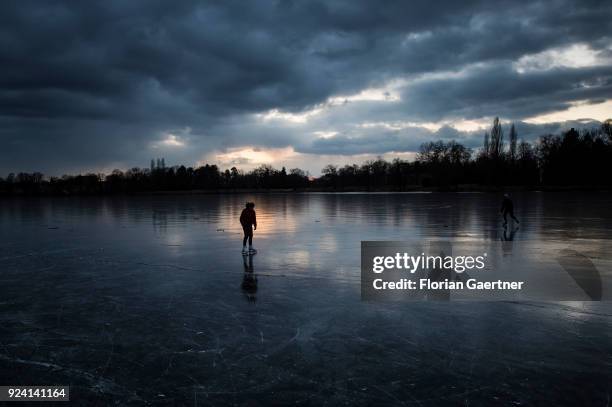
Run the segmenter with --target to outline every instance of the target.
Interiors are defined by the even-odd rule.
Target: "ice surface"
[[[425,302],[393,303],[361,302],[359,285],[360,241],[445,238],[503,241],[503,256],[512,256],[522,244],[541,257],[582,264],[587,260],[605,274],[611,271],[612,193],[518,193],[514,198],[520,229],[503,233],[497,194],[269,194],[0,200],[0,384],[71,385],[71,398],[81,404],[270,405],[286,404],[331,405],[609,405],[612,365],[612,306],[605,302],[550,303],[474,302]],[[255,201],[258,221],[254,242],[258,255],[242,257],[239,215],[246,200]]]

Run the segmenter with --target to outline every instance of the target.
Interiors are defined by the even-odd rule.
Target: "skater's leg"
[[[243,254],[244,254],[248,252],[246,244],[247,244],[247,241],[252,242],[252,228],[248,227],[243,227],[244,236],[243,241]]]
[[[507,224],[507,213],[505,210],[503,213],[504,222],[504,226],[508,225]]]
[[[248,252],[253,254],[257,252],[253,247],[253,229],[251,228],[249,228],[248,240],[249,244]]]
[[[520,223],[518,219],[515,216],[513,212],[510,213],[512,219],[518,224],[519,223]]]

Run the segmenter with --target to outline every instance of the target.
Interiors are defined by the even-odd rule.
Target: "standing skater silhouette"
[[[502,202],[501,210],[500,211],[503,215],[504,221],[504,225],[503,223],[504,229],[507,225],[507,216],[510,215],[511,219],[513,219],[518,224],[520,223],[518,219],[515,217],[513,210],[513,203],[511,199],[509,194],[506,193]]]
[[[243,255],[250,254],[255,254],[257,251],[253,248],[252,244],[253,236],[253,230],[257,228],[256,214],[254,210],[255,204],[252,202],[247,202],[245,208],[242,212],[240,218],[240,222],[243,228],[244,235],[243,242],[243,247],[242,251]],[[246,245],[248,239],[249,246],[248,251]]]

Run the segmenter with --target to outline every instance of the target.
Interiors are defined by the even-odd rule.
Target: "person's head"
[[[246,204],[246,208],[251,208],[251,209],[255,207],[255,204],[252,202],[247,202]]]
[[[509,193],[505,193],[504,196],[504,198],[510,198],[510,194]]]

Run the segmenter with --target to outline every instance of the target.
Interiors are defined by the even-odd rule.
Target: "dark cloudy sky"
[[[612,2],[608,1],[362,1],[222,1],[206,3],[198,1],[19,1],[0,1],[0,176],[12,171],[42,171],[49,174],[147,166],[151,157],[166,157],[167,164],[215,162],[225,168],[234,165],[245,168],[264,163],[306,168],[316,175],[324,164],[359,161],[379,155],[409,157],[424,140],[456,138],[471,147],[479,146],[485,129],[495,115],[518,123],[519,135],[530,140],[544,132],[585,124],[585,119],[602,120],[612,115]]]

